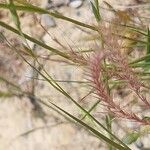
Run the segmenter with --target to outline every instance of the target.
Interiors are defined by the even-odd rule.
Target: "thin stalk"
[[[59,13],[54,12],[50,12],[47,10],[43,9],[39,7],[28,4],[29,5],[15,5],[16,10],[21,11],[34,12],[42,14],[49,14],[49,15],[54,17],[60,19],[71,22],[77,25],[87,28],[92,30],[97,31],[97,28],[95,27],[84,23],[73,19],[62,15]],[[10,5],[8,4],[0,3],[0,8],[6,9],[10,9]]]
[[[33,68],[51,85],[57,90],[69,99],[79,108],[86,114],[88,114],[89,117],[97,124],[101,127],[115,139],[122,145],[119,145],[119,147],[123,148],[119,150],[131,150],[127,145],[123,143],[120,139],[113,134],[104,126],[94,117],[86,110],[79,104],[62,88],[55,82],[54,81],[50,76],[49,74],[50,79],[48,78],[43,74],[36,68],[25,59],[24,56],[22,56],[14,46],[12,46],[10,42],[4,37],[10,47],[16,52],[17,52],[17,53],[27,64]],[[118,145],[117,142],[116,144]]]

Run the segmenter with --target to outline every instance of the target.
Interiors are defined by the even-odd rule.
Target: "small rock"
[[[141,140],[137,140],[135,144],[137,148],[141,149],[145,146],[144,145]]]
[[[70,0],[69,6],[74,8],[78,8],[82,6],[83,2],[82,0]]]
[[[70,1],[66,0],[54,0],[52,1],[52,5],[55,9],[55,7],[60,7],[65,5]]]
[[[69,0],[46,0],[42,1],[42,7],[47,9],[51,9],[63,6],[68,4]]]
[[[51,27],[55,27],[56,26],[56,22],[55,21],[52,17],[47,14],[43,14],[41,17],[41,24],[46,27],[48,28]]]

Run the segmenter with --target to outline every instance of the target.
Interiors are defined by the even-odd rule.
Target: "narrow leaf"
[[[126,150],[128,149],[124,147],[119,144],[118,144],[113,141],[112,141],[101,133],[92,127],[88,125],[84,122],[80,120],[74,116],[64,110],[58,106],[53,103],[50,102],[51,104],[52,105],[60,111],[67,115],[67,116],[71,118],[75,121],[77,122],[84,127],[90,131],[94,134],[99,138],[103,140],[107,143],[112,145],[114,147],[120,150]]]
[[[147,35],[147,46],[146,44],[147,50],[147,55],[150,54],[150,31],[148,27],[147,33],[148,37]],[[146,59],[146,62],[150,62],[150,56],[149,59]]]
[[[24,37],[30,41],[48,50],[52,52],[65,58],[69,59],[69,56],[66,54],[58,50],[47,45],[36,39],[32,37],[27,35],[28,34],[23,33]],[[20,32],[14,28],[5,23],[1,21],[0,22],[0,26],[1,26],[7,29],[8,30],[13,32],[19,35],[20,35]]]
[[[96,31],[97,31],[99,30],[95,27],[91,25],[87,24],[84,23],[73,19],[62,15],[59,13],[55,12],[51,12],[45,9],[43,9],[39,7],[33,5],[27,4],[29,5],[15,5],[16,10],[21,11],[33,12],[36,13],[34,12],[41,14],[49,14],[49,15],[59,19],[61,19],[72,23],[86,28]],[[0,8],[9,9],[10,9],[10,5],[2,3],[0,3]]]
[[[101,19],[100,12],[99,13],[99,8],[100,7],[96,6],[91,2],[92,9],[95,17],[98,23]]]

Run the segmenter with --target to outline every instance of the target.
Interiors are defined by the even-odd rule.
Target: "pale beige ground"
[[[61,117],[56,113],[50,109],[43,106],[41,107],[45,113],[42,117],[42,112],[37,112],[40,114],[36,114],[32,109],[32,106],[28,98],[24,98],[20,99],[15,97],[5,99],[1,98],[0,107],[0,150],[106,150],[107,148],[95,137],[81,128],[70,123]],[[33,15],[29,14],[25,14],[21,19],[22,24],[22,28],[24,32],[35,37],[41,38],[47,44],[53,47],[61,48],[51,39],[55,37],[67,46],[68,44],[85,49],[96,45],[95,41],[91,44],[80,40],[88,36],[87,34],[82,32],[77,26],[71,24],[64,21],[56,20],[57,26],[56,28],[49,28],[48,31],[52,37],[44,33],[39,24],[35,24]],[[78,109],[61,94],[52,88],[50,86],[48,83],[41,81],[40,80],[36,88],[36,96],[46,101],[49,99],[53,101],[60,106],[61,106],[66,110],[72,113],[77,115],[81,114],[80,110]],[[58,64],[58,63],[46,61],[48,62],[45,65],[47,70],[55,79],[62,80],[82,80],[84,77],[84,71],[81,67],[77,67],[67,66],[63,63]],[[74,9],[66,7],[60,8],[59,11],[66,15],[85,22],[90,24],[91,22],[93,25],[93,17],[90,10],[89,6],[86,1],[82,7],[78,9]],[[61,83],[62,86],[65,87],[66,91],[72,95],[76,100],[79,100],[89,91],[85,89],[84,85],[80,85],[72,83]],[[19,79],[19,83],[23,83],[30,79],[27,77],[29,76],[30,68],[25,65],[23,71],[25,76],[23,76]],[[11,25],[13,25],[9,15],[2,10],[4,15],[3,20]],[[29,130],[37,128],[37,130],[33,132],[26,135],[21,135]],[[120,4],[119,1],[108,0],[113,4]],[[47,52],[39,48],[39,54],[47,53]],[[7,36],[13,37],[14,35],[7,33]],[[135,146],[132,150],[136,150]],[[89,102],[88,100],[84,105]],[[135,3],[131,0],[129,0],[133,3]],[[42,1],[38,1],[38,4]],[[33,0],[35,1],[37,5],[37,1]],[[125,3],[130,3],[129,1]]]

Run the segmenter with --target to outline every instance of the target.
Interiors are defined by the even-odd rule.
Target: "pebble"
[[[42,5],[40,5],[44,8],[49,9],[57,8],[68,4],[69,2],[69,0],[43,0],[42,3]]]
[[[78,8],[82,6],[83,2],[82,0],[70,0],[69,6],[73,8]]]
[[[82,6],[83,2],[83,0],[43,0],[41,5],[43,9],[44,8],[49,9],[53,9],[63,6],[67,5],[73,8],[80,8],[78,7]]]
[[[43,14],[41,17],[41,24],[45,27],[49,28],[50,27],[55,27],[56,26],[56,22],[55,21],[52,17],[47,14]]]
[[[142,149],[144,146],[143,142],[141,140],[137,140],[135,144],[137,148]]]
[[[70,1],[68,0],[53,0],[52,3],[54,7],[59,7],[65,5]]]

